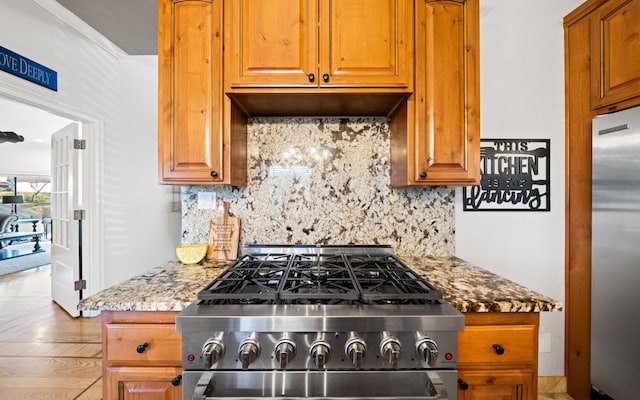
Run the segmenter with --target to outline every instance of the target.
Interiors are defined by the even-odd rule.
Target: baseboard
[[[611,397],[597,390],[596,388],[592,387],[590,393],[590,400],[613,400]]]
[[[566,393],[567,389],[567,384],[565,376],[538,376],[538,393]]]
[[[82,317],[90,317],[88,318],[96,317],[101,315],[101,312],[98,310],[82,310],[81,313]]]

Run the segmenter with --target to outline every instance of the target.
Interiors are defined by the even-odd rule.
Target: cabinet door
[[[640,0],[616,0],[606,2],[594,12],[592,32],[592,61],[591,65],[592,83],[592,107],[596,108],[608,105],[640,95]]]
[[[103,383],[105,386],[104,391],[105,399],[130,400],[180,400],[182,397],[181,368],[163,367],[147,367],[143,368],[129,367],[113,367],[107,369],[105,380]]]
[[[508,370],[506,371],[459,371],[458,399],[461,400],[534,400],[530,391],[533,373],[528,370]]]
[[[478,0],[456,1],[427,1],[417,1],[416,42],[416,83],[415,98],[416,104],[415,163],[412,176],[414,184],[448,185],[453,184],[479,184],[480,179],[479,112],[479,60],[478,56],[479,40],[479,9]]]
[[[410,86],[413,62],[411,58],[413,30],[413,0],[320,0],[320,86],[392,87],[402,88]]]
[[[225,50],[230,56],[225,58],[228,87],[258,86],[291,87],[317,86],[317,9],[316,0],[236,0],[225,2]]]
[[[221,49],[222,0],[162,0],[159,9],[159,155],[159,179],[161,183],[215,183],[224,180],[222,149],[222,92]]]

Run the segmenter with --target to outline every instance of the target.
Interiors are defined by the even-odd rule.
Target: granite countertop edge
[[[549,297],[529,289],[504,277],[455,257],[399,257],[402,261],[419,274],[443,294],[444,299],[461,312],[541,312],[562,310],[562,303]],[[176,261],[170,261],[88,297],[80,302],[78,310],[121,311],[181,311],[197,297],[197,293],[234,262],[231,261],[207,262],[195,265],[183,265]]]

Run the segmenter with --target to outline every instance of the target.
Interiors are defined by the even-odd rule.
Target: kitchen
[[[551,180],[554,184],[551,212],[545,215],[526,213],[514,215],[482,215],[462,212],[460,190],[455,191],[455,208],[445,202],[446,214],[434,212],[442,231],[455,236],[456,255],[557,299],[564,299],[562,210],[563,174],[563,104],[561,18],[579,3],[553,5],[530,2],[517,5],[483,2],[481,6],[481,63],[482,133],[488,137],[550,137],[554,140],[552,161],[554,174]],[[155,83],[148,77],[155,67],[152,60],[132,57],[115,62],[95,49],[88,56],[82,53],[68,67],[67,75],[76,74],[81,81],[70,92],[61,89],[59,96],[65,102],[80,108],[90,108],[93,114],[105,115],[105,186],[114,189],[108,193],[102,230],[105,236],[104,265],[101,269],[102,279],[90,293],[109,286],[172,258],[172,250],[180,239],[180,216],[171,210],[171,203],[183,200],[168,187],[156,186],[155,156],[149,149],[154,147],[154,99],[140,99],[141,85],[146,84],[151,97]],[[540,376],[563,376],[563,313],[546,313],[541,316],[541,333],[550,339],[551,353],[540,353]],[[6,45],[11,48],[31,49],[29,54],[39,54],[45,62],[54,59],[55,50],[43,51],[25,37],[13,37]],[[120,88],[108,87],[97,93],[81,93],[80,86],[92,86],[103,80],[123,82]],[[43,29],[46,34],[57,39],[56,43],[79,39],[67,31],[53,33]],[[135,109],[128,101],[120,108],[105,100],[114,97],[141,100]],[[85,75],[77,70],[84,60],[100,75]],[[146,201],[127,203],[128,195],[137,191],[145,193]],[[452,251],[453,241],[436,240],[422,246],[444,245],[445,251]],[[450,191],[440,188],[420,192],[451,198]],[[129,66],[135,73],[118,75],[119,67]],[[28,23],[22,19],[7,18],[6,25]],[[128,171],[139,171],[137,179],[124,179]],[[35,6],[28,14],[42,16],[44,12]],[[207,230],[196,229],[188,232],[202,237]],[[216,189],[222,199],[231,189]],[[186,207],[194,206],[191,196],[187,192]],[[555,60],[541,64],[532,60]],[[301,225],[296,233],[311,227]],[[124,157],[130,150],[136,157]],[[323,234],[314,228],[311,235]],[[33,31],[44,32],[35,25]],[[130,135],[134,130],[141,135]],[[121,121],[127,121],[125,130]]]

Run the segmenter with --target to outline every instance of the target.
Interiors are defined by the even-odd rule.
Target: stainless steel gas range
[[[285,398],[346,399],[456,399],[457,375],[457,331],[464,329],[464,316],[442,299],[441,293],[395,257],[389,246],[280,246],[254,245],[245,247],[240,258],[198,294],[198,299],[176,317],[177,330],[182,332],[183,399],[211,399],[220,398],[243,399]]]

